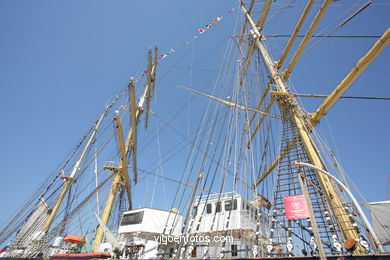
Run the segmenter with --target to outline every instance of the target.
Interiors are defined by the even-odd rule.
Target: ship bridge
[[[191,208],[191,215],[187,231],[187,233],[219,232],[224,231],[243,231],[260,232],[262,235],[266,235],[267,231],[266,226],[268,219],[267,215],[261,210],[261,205],[258,200],[248,200],[243,196],[236,192],[227,192],[229,193],[215,194],[208,196],[201,196],[196,199]]]

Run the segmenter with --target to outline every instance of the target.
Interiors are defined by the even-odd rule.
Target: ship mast
[[[282,56],[279,62],[273,61],[263,43],[265,39],[261,33],[263,25],[270,7],[271,1],[267,0],[264,4],[258,23],[254,22],[250,14],[246,9],[242,1],[241,6],[247,22],[251,25],[252,29],[250,32],[253,42],[248,51],[248,56],[253,56],[251,51],[253,44],[258,49],[262,57],[271,76],[271,82],[274,83],[276,91],[270,91],[272,98],[270,103],[275,99],[279,107],[280,111],[285,111],[295,126],[296,131],[308,157],[312,164],[321,169],[326,169],[318,149],[315,144],[309,132],[319,121],[352,83],[387,45],[390,40],[390,30],[388,29],[367,54],[363,57],[329,97],[324,102],[314,114],[310,115],[305,114],[293,95],[290,92],[286,82],[299,58],[303,52],[310,39],[327,9],[331,1],[325,0],[313,21],[309,29],[294,55],[290,64],[284,72],[281,71],[281,66],[294,41],[296,36],[300,29],[305,18],[314,1],[309,1],[298,22]],[[360,237],[343,205],[343,199],[336,191],[334,185],[326,175],[319,171],[315,171],[318,180],[325,194],[326,200],[331,208],[345,240],[353,238],[358,241]],[[281,153],[255,184],[255,189],[260,183],[279,163],[289,152],[295,145],[297,139],[293,139]],[[365,251],[361,245],[357,245],[353,252],[359,254],[364,254]]]
[[[95,126],[91,135],[82,153],[77,161],[74,166],[73,170],[69,176],[63,176],[60,178],[64,179],[64,186],[56,202],[48,219],[47,220],[45,225],[42,230],[42,235],[46,234],[49,230],[66,195],[70,188],[73,184],[75,180],[75,176],[80,169],[80,166],[86,154],[94,140],[96,134],[102,121],[111,107],[118,99],[117,97],[109,106],[107,106],[99,118],[96,122]]]
[[[134,81],[131,77],[129,84],[130,102],[131,126],[125,142],[124,140],[121,120],[119,115],[119,111],[116,111],[114,118],[117,131],[120,156],[120,162],[118,167],[108,166],[104,166],[105,169],[113,170],[114,174],[114,179],[110,189],[109,195],[101,219],[102,223],[107,224],[111,215],[114,202],[117,194],[121,187],[125,187],[129,203],[129,209],[132,209],[131,184],[128,174],[128,167],[127,158],[132,150],[133,162],[133,167],[134,175],[133,180],[135,184],[137,183],[136,148],[137,143],[136,141],[137,123],[144,109],[143,107],[146,102],[146,116],[149,112],[151,94],[153,94],[155,82],[155,74],[157,62],[157,47],[155,50],[155,58],[153,63],[152,60],[152,52],[149,48],[148,57],[148,72],[145,90],[138,102],[137,107],[135,104],[135,98]],[[103,240],[104,232],[103,228],[99,225],[96,234],[93,246],[91,252],[97,252],[102,241]],[[146,119],[146,128],[147,126],[147,117]]]

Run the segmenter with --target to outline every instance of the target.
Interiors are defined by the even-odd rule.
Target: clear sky
[[[235,14],[226,18],[217,30],[208,32],[208,36],[198,41],[210,41],[210,47],[217,47],[216,37],[226,37],[232,33],[236,20],[238,1],[229,0],[167,1],[150,0],[140,1],[121,0],[111,1],[90,0],[76,1],[36,1],[4,0],[0,3],[0,154],[0,223],[9,218],[73,146],[97,118],[105,104],[126,87],[129,77],[134,75],[145,58],[148,48],[158,45],[162,51],[173,48],[197,35],[197,30],[235,6]],[[387,177],[390,170],[389,159],[390,101],[368,101],[342,100],[329,112],[327,122],[321,125],[326,129],[329,123],[337,150],[344,168],[359,189],[369,201],[386,199]],[[374,43],[376,39],[358,39],[346,40],[324,39],[302,57],[291,78],[296,90],[301,93],[328,94],[348,72],[352,66]],[[387,48],[346,94],[356,96],[371,96],[390,97],[390,52]],[[386,1],[372,1],[375,3],[336,33],[340,34],[381,35],[390,24],[390,7]],[[351,6],[351,1],[336,1],[330,8],[330,13],[335,12],[334,16],[326,16],[324,21],[329,22]],[[284,18],[278,18],[269,23],[269,33],[291,33],[290,29],[276,27]],[[277,41],[272,39],[271,51],[275,51],[284,46],[286,39]],[[319,100],[311,101],[302,100],[310,112],[319,105]],[[311,64],[309,69],[303,64]],[[190,54],[193,47],[188,46]]]

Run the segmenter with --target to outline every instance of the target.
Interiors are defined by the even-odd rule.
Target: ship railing
[[[265,213],[261,211],[262,215],[257,217],[253,216],[249,210],[241,210],[241,219],[242,227],[247,229],[256,230],[257,230],[257,222],[259,222],[260,227],[260,232],[264,234],[269,234],[269,218]]]
[[[255,231],[256,231],[256,220],[252,218],[249,210],[241,210],[240,215],[241,228],[245,229],[249,229]]]
[[[236,197],[241,195],[235,191],[230,191],[232,192],[220,193],[216,193],[214,194],[197,196],[196,201],[195,199],[195,204],[198,204],[198,202],[202,203],[203,202],[210,201],[214,201],[220,199],[220,200],[228,198]]]

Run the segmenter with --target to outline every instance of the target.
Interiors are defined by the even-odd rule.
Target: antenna
[[[387,193],[387,200],[389,200],[390,198],[390,172],[388,172],[388,178]]]

